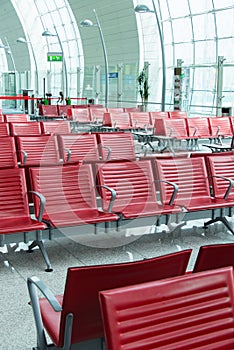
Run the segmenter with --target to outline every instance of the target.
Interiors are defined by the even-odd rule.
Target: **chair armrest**
[[[221,176],[217,176],[218,175],[214,176],[211,177],[214,177],[219,178],[224,180],[228,182],[229,184],[228,188],[227,189],[223,198],[226,199],[228,199],[228,197],[234,185],[234,180],[230,179],[232,178],[228,178]]]
[[[36,325],[37,333],[37,342],[41,349],[47,349],[47,344],[45,332],[42,320],[40,309],[38,293],[38,289],[41,292],[48,301],[52,307],[55,312],[61,312],[62,308],[53,294],[50,290],[40,279],[35,276],[31,276],[33,277],[27,279],[28,293],[29,291],[30,300]]]
[[[28,155],[26,151],[23,150],[19,150],[18,152],[23,154],[23,165],[25,165],[26,164]]]
[[[69,162],[71,158],[72,151],[70,149],[66,148],[64,148],[64,151],[68,153],[67,154],[66,162]]]
[[[58,301],[54,295],[51,291],[38,277],[34,276],[27,278],[27,282],[30,296],[34,295],[33,296],[33,298],[37,295],[37,299],[38,299],[38,295],[36,292],[36,295],[34,294],[36,290],[37,289],[32,287],[34,286],[38,287],[37,288],[44,296],[48,301],[52,307],[55,312],[61,312],[62,310],[62,308]],[[31,298],[31,302],[33,303],[33,301]],[[32,291],[32,295],[31,293]]]
[[[110,158],[112,150],[111,148],[107,146],[101,145],[102,148],[107,149],[108,153],[106,159],[105,158],[106,161],[110,160]]]
[[[115,190],[109,187],[104,185],[101,185],[96,187],[100,187],[103,188],[111,192],[111,197],[110,202],[108,207],[107,212],[110,213],[112,212],[112,208],[113,208],[114,201],[116,198],[116,194],[117,194]]]
[[[40,193],[36,191],[28,191],[34,195],[36,195],[38,197],[40,201],[39,214],[37,218],[38,221],[42,221],[42,218],[46,202],[46,200],[44,196]]]
[[[157,181],[165,183],[173,187],[174,190],[173,191],[172,195],[170,199],[169,204],[171,206],[173,205],[179,189],[179,186],[177,184],[164,180],[155,180]]]

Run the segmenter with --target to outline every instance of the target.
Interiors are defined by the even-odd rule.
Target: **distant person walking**
[[[57,101],[57,104],[65,102],[64,101],[64,96],[62,91],[59,92],[59,97]]]

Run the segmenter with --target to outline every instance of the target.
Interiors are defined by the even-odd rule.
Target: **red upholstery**
[[[150,112],[130,112],[130,118],[132,127],[136,128],[137,129],[143,129],[152,128],[153,126],[151,123]]]
[[[181,118],[182,119],[175,119],[159,118],[155,120],[155,126],[154,124],[155,130],[155,134],[161,136],[168,136],[180,139],[184,139],[188,138],[186,123],[185,119]]]
[[[138,107],[124,107],[123,110],[125,112],[140,112],[140,108]]]
[[[15,141],[13,137],[7,136],[9,137],[5,137],[1,138],[0,145],[1,143],[0,152],[0,169],[5,168],[13,168],[18,167],[17,158],[16,154]]]
[[[150,112],[151,124],[155,126],[155,120],[159,119],[160,118],[169,118],[168,112],[156,111],[158,112]]]
[[[47,118],[58,118],[59,114],[58,113],[58,106],[56,105],[39,105],[39,115],[40,115]]]
[[[59,297],[63,309],[61,313],[53,311],[46,299],[40,299],[40,304],[43,321],[45,328],[55,345],[59,347],[63,346],[65,319],[67,314],[72,312],[74,316],[72,336],[72,344],[82,341],[103,336],[103,329],[100,311],[98,295],[99,291],[123,286],[181,275],[185,273],[190,256],[191,249],[181,251],[154,258],[133,262],[82,267],[76,267],[68,269],[63,300]]]
[[[82,124],[85,123],[90,123],[90,115],[89,108],[70,108],[69,110],[68,108],[67,115],[68,119],[75,121]]]
[[[184,111],[169,111],[168,114],[169,118],[187,118],[187,113]]]
[[[131,219],[139,217],[154,216],[159,216],[163,214],[174,212],[180,212],[180,208],[175,207],[168,204],[161,206],[158,202],[156,195],[156,189],[154,183],[154,179],[150,161],[148,160],[143,160],[141,161],[129,161],[109,162],[101,164],[97,164],[97,174],[100,186],[101,185],[107,186],[115,190],[117,194],[113,207],[113,211],[121,214],[126,219]],[[105,190],[105,188],[101,188],[100,191],[104,210],[107,210],[110,200],[110,192]]]
[[[97,135],[99,146],[100,153],[101,157],[103,160],[107,160],[109,154],[109,159],[112,160],[122,159],[122,160],[126,159],[130,159],[135,160],[136,158],[133,136],[130,132],[124,132],[126,133],[121,132],[111,133],[105,132],[107,133],[98,133]]]
[[[121,113],[113,113],[105,112],[103,116],[103,126],[111,127],[112,128],[122,130],[128,130],[132,129],[132,126],[130,117],[129,113],[125,112]]]
[[[106,112],[113,113],[123,113],[124,112],[124,108],[117,107],[115,108],[106,108]]]
[[[184,158],[164,159],[154,159],[154,163],[156,167],[157,177],[164,180],[174,183],[178,185],[178,192],[174,203],[184,207],[189,211],[206,210],[214,208],[220,208],[224,206],[224,203],[217,201],[211,197],[209,184],[204,157],[196,157],[194,158]],[[171,197],[172,187],[164,182],[159,182],[161,196],[163,203],[168,203]]]
[[[100,300],[104,325],[107,350],[136,350],[160,349],[187,350],[195,349],[204,350],[229,350],[234,348],[234,300],[233,269],[229,267],[221,269],[186,275],[164,280],[149,282],[100,292]]]
[[[7,136],[11,135],[10,134],[9,124],[4,122],[0,122],[0,136],[1,138]]]
[[[97,108],[94,106],[95,107],[90,107],[89,110],[90,114],[90,118],[91,122],[94,122],[103,123],[103,119],[104,113],[108,110],[104,107],[101,107]]]
[[[29,118],[30,119],[28,114],[4,114],[4,122],[13,122],[17,123],[22,122],[24,123],[29,122]]]
[[[63,134],[70,134],[71,132],[70,123],[67,121],[44,121],[39,123],[41,123],[41,129],[43,134],[56,134],[54,135]]]
[[[231,122],[229,117],[210,117],[209,119],[208,117],[210,127],[211,135],[214,136],[219,137],[217,136],[225,137],[229,136],[229,137],[233,135]]]
[[[209,125],[209,121],[207,120],[210,118],[206,118],[202,117],[204,118],[186,118],[186,121],[188,130],[188,134],[190,138],[210,138],[211,136]]]
[[[99,154],[96,135],[92,134],[85,133],[87,134],[79,134],[59,135],[58,137],[60,148],[62,158],[65,163],[81,161],[86,161],[84,162],[93,161],[99,161]]]
[[[30,166],[51,165],[60,164],[60,158],[57,140],[56,136],[44,135],[39,136],[20,136],[16,137],[17,148],[18,150],[19,159],[21,166],[25,166],[29,167]]]
[[[10,133],[12,136],[21,135],[26,135],[24,136],[31,135],[41,135],[42,131],[41,130],[41,126],[39,122],[33,122],[21,123],[11,122],[9,123],[10,127]]]
[[[47,222],[53,227],[60,227],[75,226],[87,224],[95,224],[101,222],[115,221],[119,218],[115,214],[99,211],[97,206],[95,189],[91,165],[88,164],[84,165],[72,165],[36,168],[31,168],[30,171],[32,189],[42,194],[46,199],[46,204],[42,219]],[[39,212],[39,201],[37,197],[34,197],[35,212],[38,218]]]
[[[234,243],[225,243],[221,244],[215,244],[205,245],[200,247],[198,253],[194,266],[193,272],[199,272],[223,267],[232,266],[234,267]]]
[[[234,205],[234,189],[233,187],[234,183],[230,183],[229,179],[234,180],[234,155],[232,154],[226,155],[223,153],[216,156],[210,156],[206,157],[207,163],[211,177],[211,181],[213,190],[213,194],[215,198],[219,199],[223,199],[226,201],[226,205],[231,204],[229,205]],[[230,191],[228,189],[230,185]]]
[[[58,105],[58,115],[61,116],[66,117],[68,113],[68,110],[71,109],[72,106],[70,105]]]
[[[46,228],[45,224],[36,220],[31,219],[29,211],[29,207],[27,195],[27,189],[26,185],[24,169],[16,168],[10,169],[2,169],[0,172],[0,194],[1,192],[0,201],[0,234],[8,234],[12,233],[32,231],[37,230],[41,230]]]

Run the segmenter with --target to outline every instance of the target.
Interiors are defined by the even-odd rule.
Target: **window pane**
[[[207,41],[195,42],[195,63],[198,64],[202,64],[215,63],[216,61],[216,43],[213,39],[212,41]]]
[[[193,62],[193,44],[191,43],[186,43],[184,44],[175,44],[175,59],[183,59],[185,65],[192,64]]]
[[[192,14],[204,12],[208,11],[212,9],[213,9],[212,2],[212,0],[190,0],[190,6]]]
[[[179,19],[175,20],[172,22],[173,26],[174,42],[186,42],[191,41],[192,37],[191,22],[190,18],[182,18],[184,19]],[[186,31],[185,29],[186,27]]]
[[[213,90],[215,86],[216,82],[215,68],[209,67],[202,68],[196,67],[195,71],[194,80],[194,89],[197,90]]]
[[[233,0],[213,0],[214,2],[214,6],[216,9],[228,7],[229,6],[233,6]]]
[[[219,39],[220,37],[224,37],[233,36],[234,34],[234,8],[230,10],[220,11],[216,12],[216,18],[218,35]]]
[[[170,14],[172,18],[177,17],[179,17],[189,15],[189,11],[188,2],[187,0],[180,0],[179,2],[177,1],[170,1]]]
[[[206,14],[202,15],[194,16],[192,20],[193,20],[194,36],[194,40],[202,40],[212,38],[216,37],[215,36],[215,31],[214,18],[213,14]]]

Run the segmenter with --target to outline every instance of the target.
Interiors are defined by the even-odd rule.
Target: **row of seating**
[[[43,121],[39,122],[33,121],[24,122],[20,122],[16,121],[18,122],[0,122],[0,137],[22,135],[32,135],[59,134],[63,133],[64,134],[71,133],[71,127],[69,122],[67,121]]]
[[[10,136],[1,138],[0,159],[0,169],[3,168],[36,166],[66,164],[77,162],[95,162],[99,161],[123,159],[136,160],[137,156],[135,152],[134,142],[132,134],[119,132],[120,133],[105,133],[63,134],[20,136]]]
[[[234,205],[234,155],[228,156],[214,156],[185,158],[163,159],[155,158],[151,160],[95,162],[94,164],[71,164],[60,166],[29,167],[27,171],[28,177],[26,178],[24,168],[17,168],[0,170],[0,191],[5,194],[0,199],[0,205],[3,209],[1,223],[2,243],[6,235],[13,232],[32,231],[35,224],[47,232],[51,239],[58,228],[59,230],[67,228],[70,235],[70,227],[76,227],[75,234],[79,233],[78,226],[85,232],[85,225],[90,233],[125,230],[141,227],[142,234],[151,232],[152,227],[156,233],[159,225],[164,224],[168,225],[175,224],[173,227],[194,219],[205,219],[204,228],[215,222],[222,222],[229,231],[234,234],[233,228],[226,216],[232,216],[232,209]],[[27,194],[28,190],[32,191],[34,210],[37,222],[31,221],[28,205]],[[47,265],[47,269],[51,270],[51,265],[42,244],[41,236],[35,240],[41,249]]]
[[[73,344],[81,344],[99,338],[100,342],[96,349],[103,349],[104,335],[106,339],[106,349],[110,350],[131,349],[196,349],[232,349],[234,345],[233,326],[234,328],[233,285],[234,243],[201,246],[196,258],[192,274],[187,267],[193,250],[189,249],[157,257],[133,262],[68,268],[64,293],[60,295],[55,296],[45,284],[36,276],[29,277],[27,281],[29,294],[37,331],[37,349],[70,349]]]
[[[66,117],[73,120],[73,119],[76,115],[76,111],[77,109],[81,111],[81,113],[77,113],[83,115],[87,114],[83,111],[86,111],[88,115],[92,116],[94,111],[105,112],[121,112],[140,111],[140,109],[138,108],[130,107],[132,108],[125,107],[127,108],[106,108],[102,106],[104,105],[59,105],[61,104],[53,105],[44,105],[40,104],[39,107],[39,116],[46,118],[51,118]],[[93,120],[95,119],[91,117],[90,116],[89,121]]]

